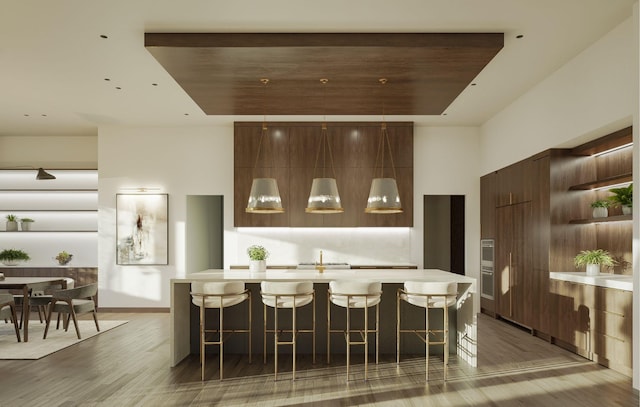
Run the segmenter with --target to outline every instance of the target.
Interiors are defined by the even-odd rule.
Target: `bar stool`
[[[191,282],[191,288],[192,302],[200,308],[200,348],[201,380],[204,380],[205,362],[205,345],[219,345],[220,373],[220,380],[223,380],[223,363],[224,333],[248,333],[249,364],[252,360],[251,329],[252,318],[251,313],[251,292],[245,288],[244,282]],[[247,329],[224,329],[223,320],[223,311],[224,309],[241,303],[248,299],[248,325]],[[217,329],[206,329],[205,315],[207,308],[219,309],[219,324]],[[218,341],[206,341],[206,333],[218,334]]]
[[[350,347],[353,345],[364,345],[365,379],[367,381],[368,359],[368,338],[370,333],[375,333],[376,339],[376,364],[378,364],[379,358],[379,304],[381,300],[382,287],[380,282],[368,281],[352,281],[338,280],[329,282],[327,309],[327,363],[330,364],[330,337],[331,333],[343,333],[346,341],[347,375],[347,382],[349,378],[350,354]],[[331,303],[346,309],[346,330],[340,330],[331,328]],[[352,309],[364,309],[364,329],[352,329],[350,313]],[[375,329],[369,329],[368,309],[375,306],[376,312]],[[352,341],[350,335],[354,333],[359,333],[361,337],[361,341]]]
[[[447,375],[449,348],[448,311],[448,307],[456,303],[457,291],[457,283],[453,282],[436,282],[408,281],[404,283],[404,289],[398,287],[397,294],[397,361],[399,365],[400,359],[400,334],[412,332],[418,336],[425,344],[425,353],[426,382],[428,381],[429,369],[429,345],[443,345],[444,361],[444,381],[447,381]],[[402,300],[408,303],[425,309],[425,329],[401,329],[401,319],[400,306]],[[429,324],[429,309],[441,309],[443,312],[443,329],[430,329]],[[439,341],[434,341],[430,340],[429,335],[435,335],[440,333],[444,338]]]
[[[296,338],[298,333],[312,333],[312,355],[314,365],[315,363],[315,296],[312,281],[296,281],[292,282],[274,281],[263,281],[261,284],[261,292],[263,304],[264,322],[263,351],[265,365],[267,355],[266,350],[266,345],[267,333],[274,333],[274,369],[275,375],[274,380],[277,380],[278,368],[278,347],[282,345],[292,345],[292,355],[293,361],[292,376],[292,380],[295,380],[296,367]],[[296,309],[312,303],[312,329],[297,329]],[[278,309],[292,309],[292,329],[280,329],[278,326]],[[274,329],[267,329],[267,307],[274,308]],[[279,334],[284,332],[291,333],[291,341],[283,341],[279,340]]]

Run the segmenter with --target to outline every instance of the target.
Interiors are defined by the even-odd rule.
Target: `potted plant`
[[[63,252],[58,253],[56,257],[55,258],[57,261],[59,265],[67,265],[72,259],[73,255],[65,251],[61,251]]]
[[[626,215],[631,214],[632,209],[633,189],[632,184],[629,184],[627,187],[613,188],[608,191],[615,195],[609,197],[609,199],[613,205],[622,207],[622,213]]]
[[[608,200],[598,200],[596,201],[591,203],[591,207],[593,208],[593,218],[600,218],[607,217],[608,215],[608,209],[607,209],[611,204],[612,203]]]
[[[20,221],[21,225],[21,230],[24,231],[30,231],[31,229],[31,225],[34,221],[33,219],[29,218],[21,218]]]
[[[8,214],[7,216],[6,214],[6,231],[9,232],[13,231],[17,231],[18,229],[17,217],[16,216],[12,214]]]
[[[257,272],[262,272],[266,271],[266,260],[269,256],[269,252],[262,246],[256,245],[252,245],[247,249],[247,253],[250,259],[250,263],[249,267],[250,271]]]
[[[5,249],[0,252],[0,262],[7,266],[13,266],[17,265],[21,261],[26,261],[30,260],[30,256],[25,252],[21,250],[15,249]]]
[[[584,250],[574,257],[574,263],[576,267],[586,266],[586,274],[589,276],[599,275],[601,266],[613,267],[616,263],[616,262],[608,251],[600,249],[595,250]]]

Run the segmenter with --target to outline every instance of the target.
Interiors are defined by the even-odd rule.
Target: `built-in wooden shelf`
[[[625,183],[634,181],[632,172],[623,174],[590,182],[571,186],[568,190],[589,190],[619,184]]]
[[[579,219],[572,220],[568,223],[573,224],[580,224],[603,223],[609,222],[628,221],[632,221],[632,215],[618,215],[616,216],[610,216],[601,218]]]

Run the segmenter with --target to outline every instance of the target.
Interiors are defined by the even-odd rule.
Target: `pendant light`
[[[395,168],[386,124],[384,116],[384,103],[383,101],[381,130],[380,137],[374,170],[374,176],[372,180],[370,191],[365,212],[375,214],[394,214],[403,212],[397,186]],[[385,177],[384,169],[385,159],[385,149],[387,149],[391,164],[392,174],[393,177]],[[380,85],[385,85],[387,81],[386,77],[379,79]]]
[[[276,179],[268,177],[255,177],[257,170],[263,142],[265,146],[265,150],[267,150],[269,143],[268,127],[266,121],[266,89],[269,79],[261,79],[262,84],[264,85],[263,100],[265,107],[265,111],[260,138],[258,146],[257,155],[254,167],[254,176],[247,206],[245,211],[249,213],[264,214],[268,214],[283,213],[284,211],[282,204]],[[273,161],[273,150],[271,152]]]
[[[335,177],[335,172],[330,145],[328,141],[327,128],[326,121],[322,122],[321,133],[314,168],[313,179],[307,207],[304,212],[318,214],[332,214],[344,212],[340,198]],[[332,174],[332,178],[326,176],[326,157],[328,151]],[[318,160],[322,153],[322,177],[316,177],[316,171],[318,168]],[[321,84],[325,87],[329,79],[320,79]],[[323,105],[325,99],[324,90],[323,92]]]

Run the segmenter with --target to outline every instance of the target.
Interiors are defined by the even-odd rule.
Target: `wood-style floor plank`
[[[424,358],[419,356],[405,356],[398,367],[394,355],[381,355],[381,363],[377,366],[371,361],[369,365],[369,380],[365,383],[361,355],[352,361],[352,381],[347,383],[344,356],[332,355],[332,365],[327,367],[321,354],[314,366],[309,355],[299,356],[296,382],[290,382],[291,355],[281,355],[279,382],[273,380],[273,357],[264,365],[259,354],[251,365],[245,356],[225,355],[225,380],[219,383],[217,354],[208,355],[205,382],[201,382],[198,356],[193,355],[174,368],[169,368],[169,314],[100,313],[100,319],[127,319],[129,323],[37,361],[0,361],[0,406],[238,406],[440,406],[557,406],[568,407],[639,406],[639,398],[629,378],[550,344],[523,331],[483,315],[478,316],[479,366],[472,369],[454,357],[450,358],[449,381],[442,383],[442,359],[434,355],[430,360],[430,383],[424,383]]]

